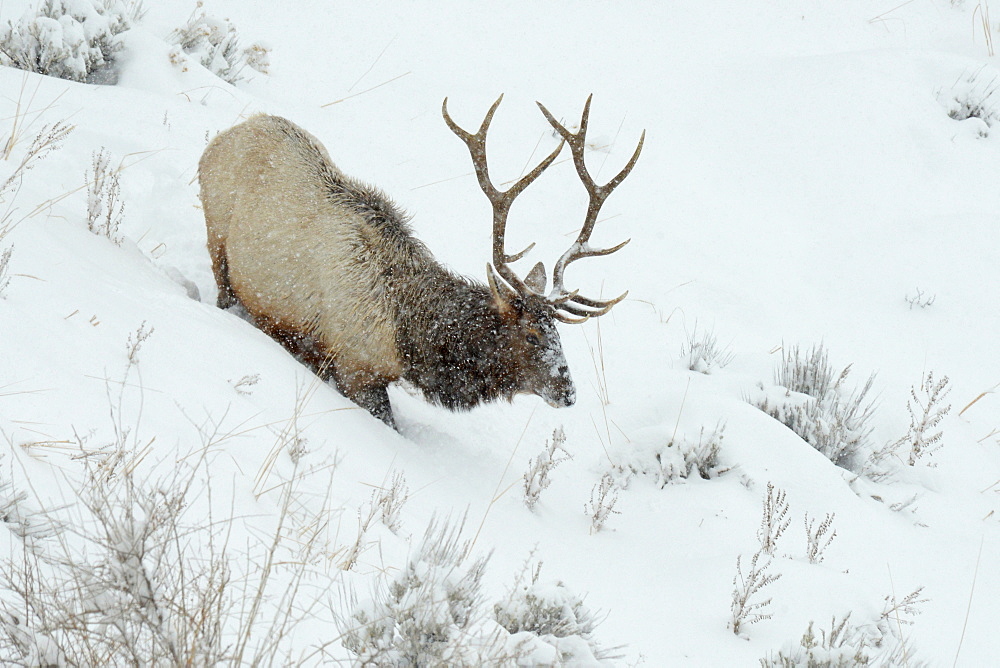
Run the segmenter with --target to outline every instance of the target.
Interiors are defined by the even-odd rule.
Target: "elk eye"
[[[537,336],[533,334],[527,334],[526,341],[530,344],[536,346],[541,344]]]

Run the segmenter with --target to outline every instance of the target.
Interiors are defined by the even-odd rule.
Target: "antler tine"
[[[474,134],[468,132],[459,126],[451,117],[447,109],[448,97],[444,98],[442,105],[442,114],[447,125],[454,133],[466,143],[472,156],[474,168],[481,187],[491,201],[500,193],[493,185],[489,177],[488,167],[485,157],[485,142],[487,133],[493,117],[503,98],[502,93],[492,105],[485,116],[478,131]]]
[[[554,317],[561,322],[568,324],[581,324],[589,320],[590,316],[586,316],[578,318],[574,318],[570,317],[558,312],[554,312]]]
[[[558,312],[563,311],[569,314],[583,317],[587,319],[594,317],[598,317],[605,314],[611,310],[613,306],[623,300],[628,293],[627,291],[617,298],[600,303],[602,308],[591,310],[581,308],[577,305],[566,303],[556,307],[558,315],[565,315]]]
[[[585,103],[578,132],[571,132],[548,111],[540,102],[536,102],[546,119],[570,147],[577,173],[589,195],[589,203],[584,223],[576,240],[557,262],[553,271],[553,288],[549,300],[555,305],[576,315],[595,317],[602,315],[624,298],[627,292],[614,300],[594,300],[575,295],[569,299],[563,299],[567,293],[563,283],[565,271],[568,265],[579,259],[607,255],[617,251],[627,244],[630,239],[607,249],[593,249],[588,244],[601,208],[609,195],[630,173],[637,161],[643,147],[645,135],[644,130],[631,158],[619,173],[604,185],[598,185],[588,171],[585,158],[586,141],[592,98],[591,94]],[[601,309],[597,311],[571,310],[569,304]]]
[[[497,273],[518,293],[522,295],[532,293],[524,282],[508,265],[520,259],[534,247],[534,242],[519,253],[508,255],[504,249],[505,230],[510,207],[515,198],[545,170],[549,167],[562,150],[565,140],[561,140],[557,148],[531,171],[522,177],[505,191],[500,191],[490,180],[486,152],[486,136],[493,117],[503,98],[502,93],[490,108],[476,133],[472,134],[463,129],[454,122],[447,110],[447,97],[442,103],[442,114],[449,128],[468,145],[479,184],[493,207],[492,257]]]

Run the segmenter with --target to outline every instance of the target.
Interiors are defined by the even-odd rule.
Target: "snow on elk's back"
[[[1000,376],[994,345],[1000,321],[992,286],[1000,284],[1000,145],[995,26],[976,2],[572,3],[429,3],[214,0],[207,3],[56,0],[0,5],[0,293],[0,665],[133,665],[136,656],[171,665],[344,665],[995,666],[1000,601]]]

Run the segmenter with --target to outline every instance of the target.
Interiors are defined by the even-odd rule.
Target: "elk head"
[[[476,133],[469,133],[456,124],[447,112],[447,98],[443,101],[442,114],[450,129],[468,145],[479,184],[493,208],[492,263],[487,263],[487,277],[495,308],[501,319],[500,344],[510,352],[514,388],[510,394],[525,393],[536,394],[553,406],[571,406],[575,401],[576,393],[565,358],[555,322],[579,323],[605,314],[628,294],[609,300],[592,299],[581,296],[579,290],[569,291],[564,287],[564,276],[567,266],[578,259],[607,255],[625,246],[629,240],[607,249],[591,248],[589,241],[601,207],[610,194],[628,175],[636,163],[643,145],[644,131],[631,158],[623,169],[607,183],[600,186],[595,183],[585,164],[586,137],[592,96],[588,96],[577,132],[570,132],[541,103],[537,103],[544,116],[562,138],[558,146],[544,160],[505,191],[500,191],[490,180],[486,155],[486,136],[494,114],[503,99],[502,94],[490,108]],[[524,257],[534,246],[534,242],[520,252],[510,255],[506,253],[504,239],[509,210],[514,199],[551,165],[567,143],[570,148],[576,170],[590,198],[585,220],[577,239],[557,261],[552,274],[552,290],[546,294],[547,277],[543,264],[538,262],[523,280],[508,265]]]

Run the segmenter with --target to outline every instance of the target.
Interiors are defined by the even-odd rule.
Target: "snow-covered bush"
[[[901,446],[907,450],[907,464],[913,467],[922,456],[931,454],[941,447],[942,431],[935,429],[951,409],[950,404],[944,405],[944,400],[950,391],[949,378],[945,376],[935,382],[933,372],[928,372],[923,376],[919,389],[911,386],[911,397],[907,407],[912,421],[906,435],[893,444],[893,450]]]
[[[848,392],[844,385],[851,368],[850,364],[837,374],[829,364],[827,351],[820,345],[803,355],[796,346],[783,353],[781,365],[776,373],[775,383],[785,389],[780,396],[763,396],[752,401],[756,406],[788,427],[838,466],[857,472],[872,449],[869,439],[872,431],[871,421],[874,411],[874,403],[865,401],[875,380],[873,373],[859,390]]]
[[[485,556],[468,563],[471,544],[461,539],[463,523],[454,525],[434,519],[429,525],[420,546],[407,563],[389,583],[382,581],[374,599],[359,604],[352,595],[354,606],[348,617],[340,620],[344,647],[353,653],[364,665],[424,665],[473,664],[483,660],[505,658],[507,650],[505,639],[496,625],[486,624],[482,591],[482,579],[489,557]]]
[[[584,511],[591,521],[591,533],[596,533],[602,530],[608,519],[615,514],[620,514],[620,511],[615,510],[618,500],[618,484],[611,473],[604,473],[600,481],[593,486],[590,502],[584,504]]]
[[[942,446],[943,431],[936,428],[950,411],[952,405],[943,403],[950,391],[948,376],[935,380],[933,372],[927,372],[922,376],[920,386],[912,386],[907,407],[910,417],[910,424],[906,434],[897,440],[888,442],[880,448],[873,450],[869,455],[864,465],[863,474],[874,481],[881,481],[893,478],[900,472],[902,466],[915,466],[920,459],[927,455],[931,455]]]
[[[972,72],[966,72],[956,80],[949,90],[938,92],[938,99],[952,119],[963,121],[970,119],[979,119],[986,127],[979,130],[982,137],[988,136],[989,129],[1000,119],[1000,108],[996,94],[998,89],[995,72],[984,72],[986,65]]]
[[[699,331],[697,322],[681,348],[681,354],[689,370],[706,374],[710,374],[714,371],[725,367],[733,360],[734,356],[728,346],[720,346],[714,333],[709,330]]]
[[[401,520],[401,512],[403,507],[409,499],[409,491],[404,474],[400,471],[396,471],[393,475],[390,484],[372,492],[371,504],[379,510],[383,525],[394,533],[398,533],[402,527]]]
[[[227,562],[217,554],[192,556],[188,535],[194,528],[183,525],[186,483],[178,478],[161,486],[140,487],[132,476],[134,462],[128,451],[112,449],[82,457],[87,472],[79,495],[85,515],[71,526],[47,513],[27,511],[23,500],[16,505],[22,524],[27,523],[28,530],[9,527],[22,541],[21,555],[0,563],[0,658],[4,665],[133,665],[135,657],[162,657],[174,665],[209,665],[224,660],[227,651],[220,635],[233,601],[226,586],[230,576]]]
[[[0,563],[0,664],[23,666],[194,666],[235,665],[291,665],[283,640],[304,617],[299,597],[301,583],[326,547],[324,520],[330,513],[329,498],[305,508],[298,500],[296,469],[278,489],[276,525],[238,554],[228,541],[236,516],[212,518],[211,486],[198,484],[209,477],[208,453],[230,436],[213,431],[201,431],[202,441],[189,456],[170,462],[169,473],[158,479],[140,479],[136,470],[149,454],[149,444],[132,425],[122,423],[122,402],[134,362],[131,358],[117,398],[107,389],[114,438],[106,444],[94,443],[91,435],[75,438],[72,460],[83,467],[82,475],[72,484],[77,498],[56,507],[36,507],[35,497],[17,489],[0,473],[0,516],[16,547]],[[30,454],[49,445],[45,443],[23,443],[20,447]],[[138,336],[128,344],[137,353]],[[274,577],[278,564],[282,564],[280,578]],[[297,435],[293,427],[286,438]]]
[[[92,171],[85,174],[85,182],[87,190],[87,214],[88,228],[91,232],[106,237],[117,245],[121,245],[123,238],[120,234],[119,230],[124,210],[124,205],[120,193],[120,170],[110,167],[110,155],[103,148],[92,155]]]
[[[542,491],[550,485],[551,481],[549,475],[558,465],[573,458],[564,447],[566,439],[565,433],[561,427],[555,429],[551,439],[546,441],[545,448],[537,457],[529,461],[529,467],[523,476],[524,502],[529,509],[533,509],[537,503]]]
[[[9,268],[10,261],[13,251],[13,246],[1,247],[0,254],[0,298],[2,298],[6,289],[10,283]],[[0,243],[2,243],[4,235],[0,232]]]
[[[37,9],[27,11],[18,21],[10,21],[0,34],[0,60],[2,64],[42,74],[80,82],[101,83],[113,83],[116,79],[113,70],[115,56],[123,47],[122,36],[142,14],[141,2],[128,2],[124,0],[44,0]]]
[[[776,654],[772,654],[760,660],[762,668],[862,668],[870,665],[870,657],[865,653],[863,637],[848,622],[850,614],[840,621],[833,617],[829,631],[822,629],[818,638],[814,631],[814,623],[810,622],[798,644],[789,643]]]
[[[0,183],[0,205],[5,205],[0,213],[0,299],[10,282],[10,262],[13,252],[13,246],[4,244],[4,240],[16,222],[12,220],[13,210],[13,199],[26,173],[49,154],[59,148],[74,127],[62,122],[42,127],[18,162],[7,177]],[[17,115],[15,119],[10,133],[5,141],[2,156],[5,161],[13,155],[24,131],[21,125],[24,115]]]
[[[139,364],[139,355],[143,345],[152,335],[155,331],[153,327],[147,327],[147,322],[143,321],[134,333],[129,333],[126,344],[126,348],[128,363],[130,367]]]
[[[204,4],[199,0],[195,9],[185,25],[174,31],[169,38],[183,53],[195,59],[208,70],[228,83],[233,84],[245,78],[243,73],[246,67],[267,75],[270,65],[270,49],[259,42],[241,50],[236,27],[227,19],[218,19],[208,15],[205,11],[198,12]],[[183,66],[183,57],[176,50],[171,56],[172,61]]]
[[[401,528],[401,510],[409,498],[409,490],[402,472],[396,471],[387,487],[385,479],[381,486],[373,490],[368,501],[360,506],[357,513],[357,529],[355,539],[339,554],[339,567],[344,571],[353,569],[361,555],[377,543],[368,539],[368,532],[376,517],[380,515],[383,525],[393,533],[398,533]]]
[[[734,587],[731,598],[731,616],[729,627],[736,636],[746,627],[771,618],[773,614],[768,610],[773,598],[761,599],[762,590],[782,577],[782,573],[773,573],[769,571],[773,558],[760,549],[751,558],[749,570],[744,574],[742,566],[742,555],[737,555],[736,570],[732,583]],[[760,562],[761,555],[765,557],[764,561]]]
[[[632,477],[639,475],[651,478],[656,485],[661,488],[677,479],[686,479],[694,475],[706,480],[717,477],[728,470],[720,467],[719,457],[726,425],[720,423],[711,431],[706,433],[704,426],[700,429],[697,439],[679,438],[657,443],[630,443],[627,449],[612,454],[613,465],[622,486],[627,487]]]
[[[777,541],[788,527],[791,520],[787,516],[789,505],[786,499],[786,494],[784,490],[774,487],[773,483],[768,482],[766,495],[763,501],[762,521],[757,533],[757,537],[760,542],[761,550],[767,554],[774,555],[776,549]]]
[[[809,622],[808,627],[798,642],[789,642],[777,652],[760,659],[761,668],[859,668],[893,666],[921,666],[926,665],[916,659],[908,641],[897,633],[883,628],[883,624],[867,624],[856,626],[850,623],[851,614],[839,620],[834,616],[831,620],[829,629],[820,629],[817,637],[813,622]]]
[[[804,523],[807,541],[806,557],[810,563],[817,564],[822,562],[824,558],[824,553],[837,535],[836,530],[832,528],[836,513],[828,513],[822,522],[816,525],[816,518],[812,518],[806,513],[804,517]]]
[[[911,311],[915,306],[921,309],[926,309],[933,305],[936,300],[936,294],[928,295],[921,289],[917,287],[914,294],[907,293],[904,298],[904,300],[909,306]]]
[[[506,665],[551,665],[578,660],[592,664],[604,656],[590,636],[598,621],[577,597],[560,584],[546,588],[537,582],[537,569],[530,585],[522,588],[519,581],[505,599],[490,607],[483,592],[483,578],[490,555],[470,560],[471,542],[462,540],[463,522],[455,524],[434,519],[429,525],[417,550],[391,580],[380,579],[372,598],[361,602],[353,592],[349,597],[352,609],[348,616],[338,619],[343,646],[355,655],[359,664],[383,666]]]
[[[582,598],[574,593],[562,582],[543,583],[539,581],[542,565],[540,561],[533,570],[526,566],[505,599],[494,605],[494,617],[514,638],[523,637],[531,640],[535,646],[534,655],[539,658],[541,651],[537,644],[542,643],[555,648],[560,664],[593,664],[600,661],[618,658],[613,654],[614,650],[601,648],[593,638],[594,631],[601,620],[584,603]],[[525,574],[529,569],[531,573],[530,582],[524,582]]]

